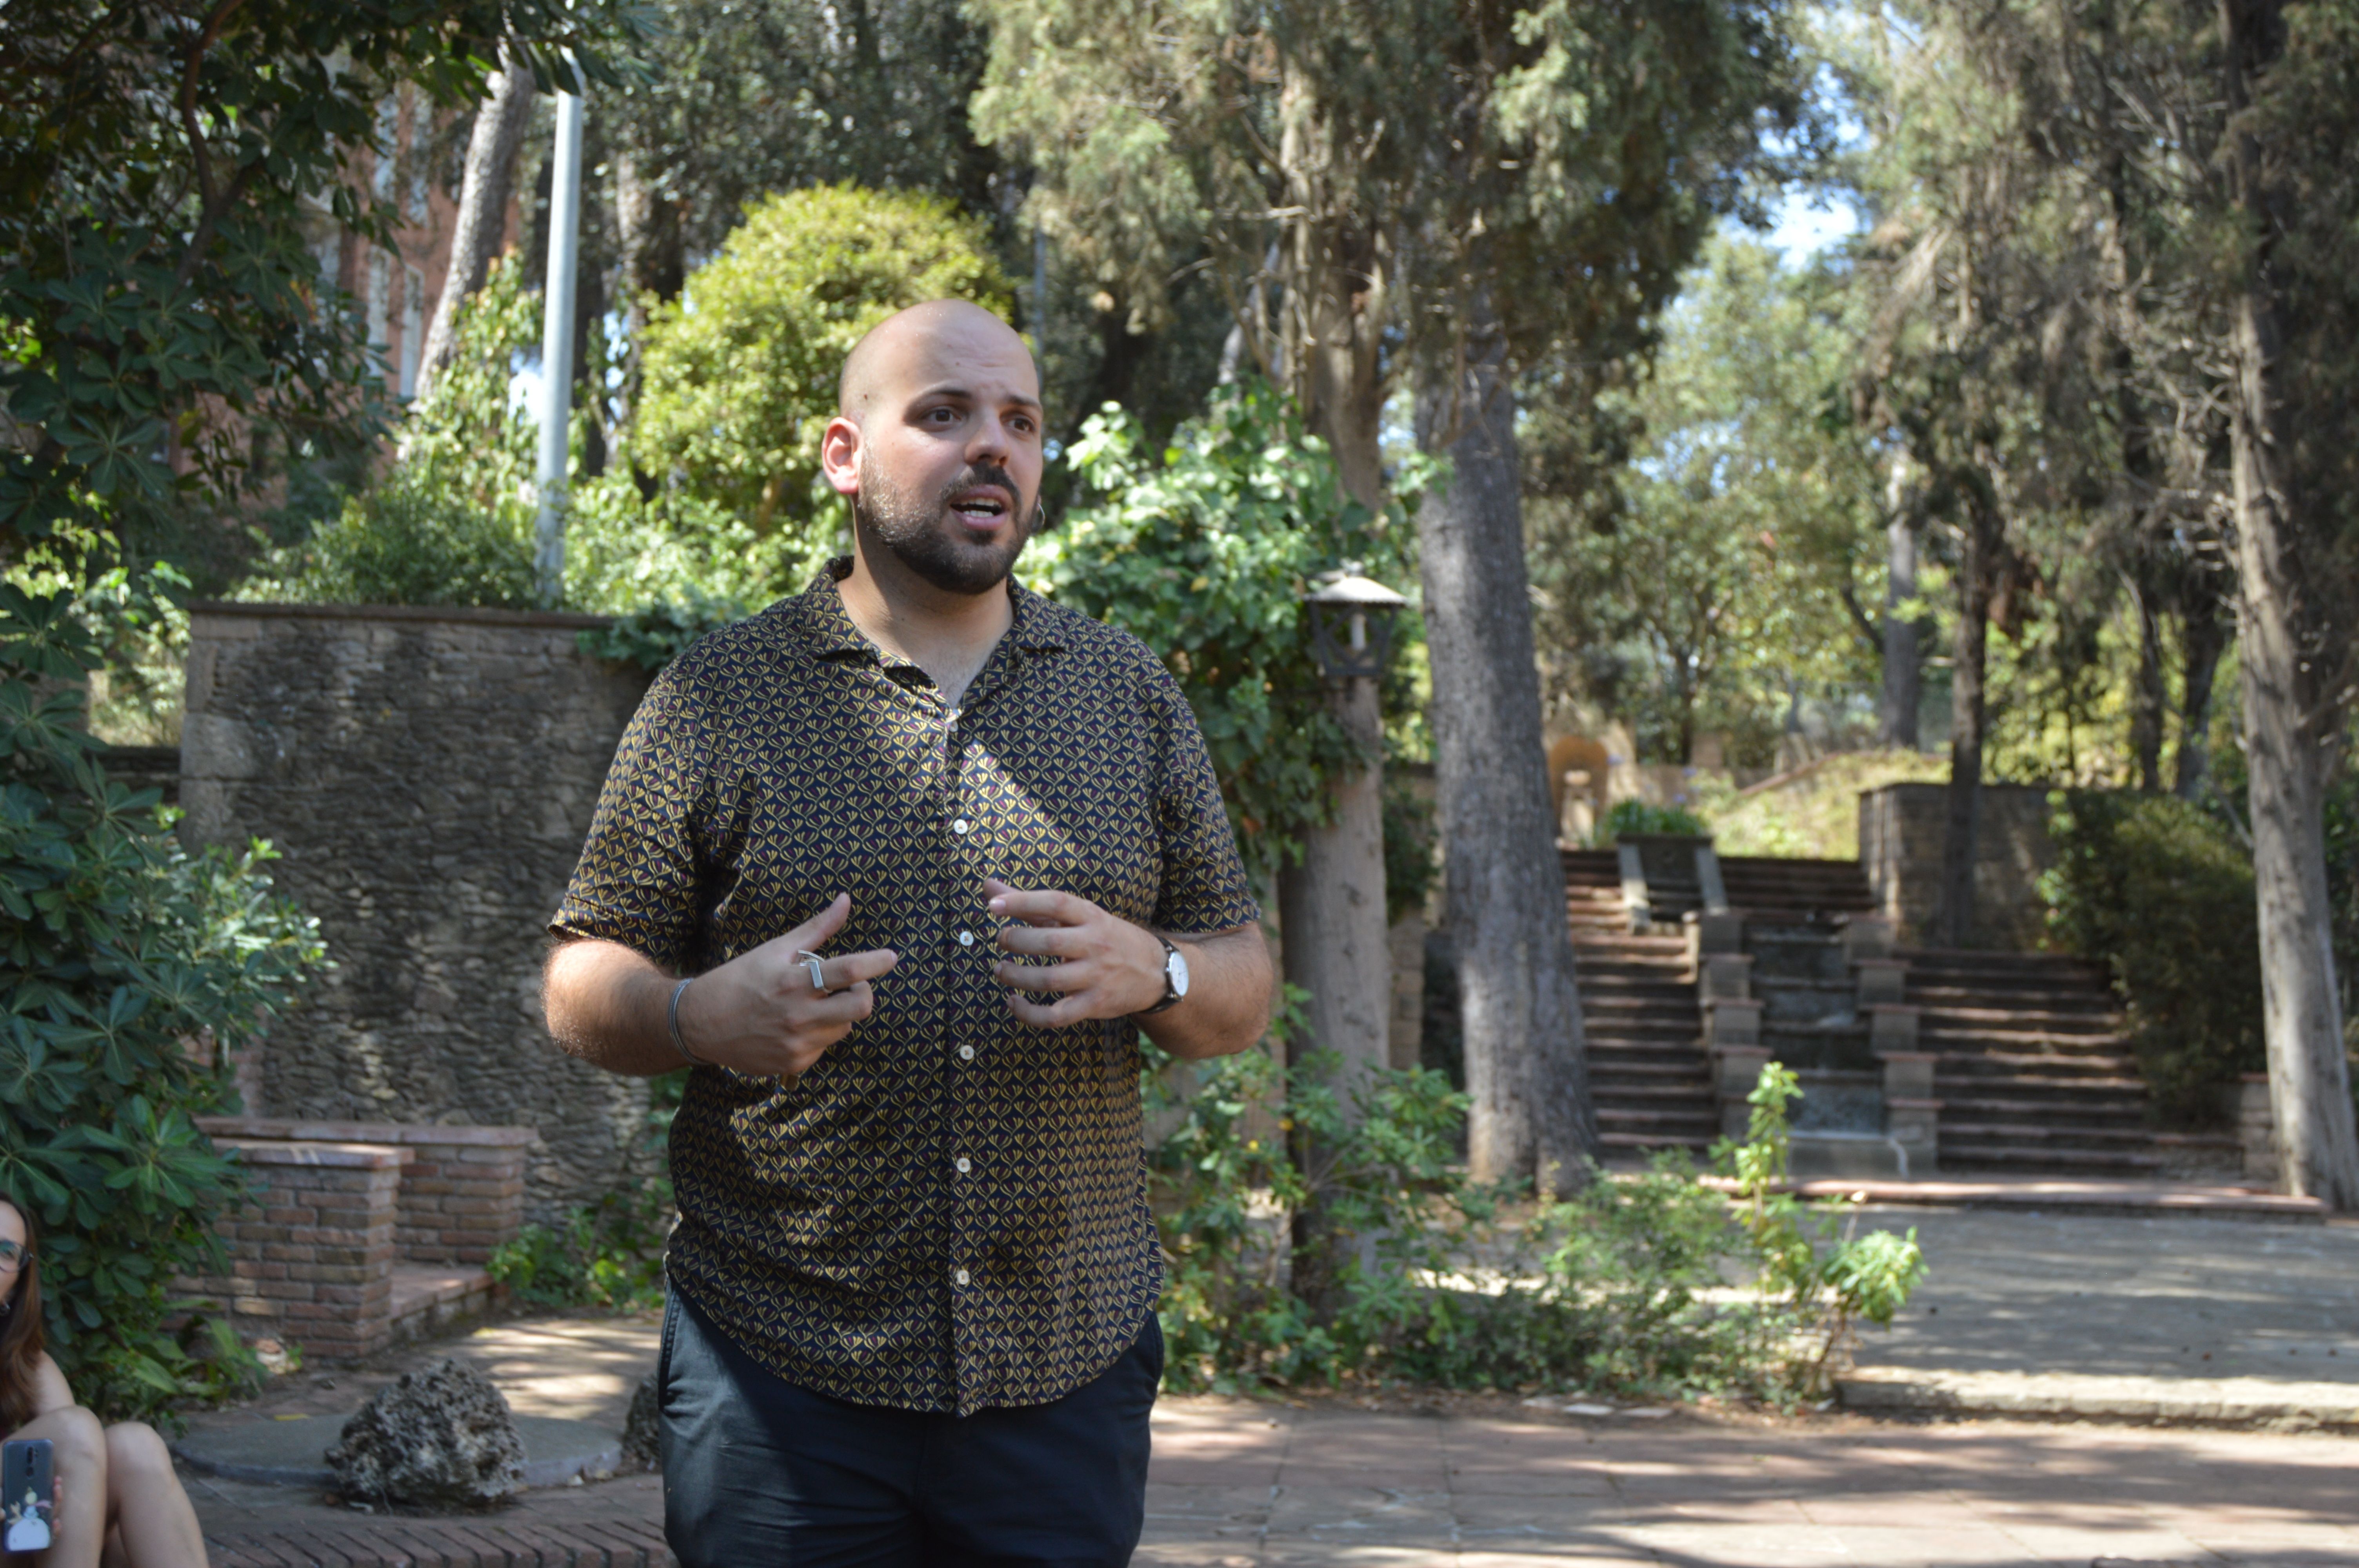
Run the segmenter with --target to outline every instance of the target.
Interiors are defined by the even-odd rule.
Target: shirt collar
[[[803,632],[816,657],[866,656],[883,668],[897,664],[853,622],[843,604],[838,585],[852,572],[852,557],[842,556],[832,558],[799,598]],[[1063,651],[1068,643],[1050,602],[1011,578],[1006,582],[1014,616],[1003,643],[1029,652]]]

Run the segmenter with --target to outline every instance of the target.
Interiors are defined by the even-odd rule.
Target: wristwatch
[[[1157,938],[1167,954],[1164,967],[1165,994],[1159,1001],[1136,1016],[1147,1016],[1163,1011],[1174,1006],[1187,995],[1190,985],[1190,972],[1185,957],[1169,939],[1158,935]]]

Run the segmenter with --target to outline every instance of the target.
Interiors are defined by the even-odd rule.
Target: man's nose
[[[995,413],[985,412],[976,422],[968,448],[968,456],[971,462],[987,460],[1003,462],[1013,449],[1013,438],[1001,417]]]

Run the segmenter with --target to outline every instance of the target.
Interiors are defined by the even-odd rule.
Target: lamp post
[[[1335,1053],[1344,1064],[1338,1087],[1348,1099],[1355,1076],[1387,1065],[1392,985],[1388,936],[1382,820],[1381,715],[1377,685],[1389,649],[1394,616],[1408,602],[1401,595],[1363,575],[1358,562],[1345,562],[1341,571],[1325,575],[1306,599],[1313,645],[1332,712],[1361,749],[1365,762],[1332,780],[1332,822],[1306,835],[1303,861],[1280,875],[1279,896],[1285,978],[1309,993],[1307,1029],[1289,1053],[1297,1060],[1314,1048]]]
[[[571,393],[578,254],[582,118],[582,79],[574,67],[574,91],[558,93],[552,159],[549,260],[544,288],[544,334],[538,414],[535,568],[537,596],[547,608],[559,608],[563,597]]]

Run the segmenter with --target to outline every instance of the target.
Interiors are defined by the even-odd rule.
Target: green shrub
[[[1706,836],[1711,830],[1702,818],[1684,807],[1674,806],[1658,806],[1634,799],[1626,799],[1612,806],[1594,835],[1601,845],[1611,845],[1625,836],[1661,835]]]
[[[516,508],[480,509],[469,502],[429,491],[415,481],[401,479],[348,500],[339,516],[320,525],[307,541],[273,555],[261,579],[249,583],[245,592],[284,601],[335,604],[446,605],[524,609],[536,604],[529,522]]]
[[[495,1252],[487,1271],[524,1303],[543,1306],[595,1306],[622,1312],[661,1305],[664,1291],[662,1255],[673,1212],[669,1182],[656,1178],[638,1187],[608,1194],[595,1204],[574,1207],[559,1227],[530,1225]]]
[[[2220,822],[2193,805],[2168,796],[2074,791],[2051,796],[2057,863],[2040,879],[2050,946],[2104,963],[2125,1006],[2136,1051],[2159,1114],[2177,1123],[2200,1122],[2221,1115],[2219,1090],[2241,1074],[2263,1068],[2261,983],[2254,878],[2249,855]]]
[[[1162,451],[1151,451],[1138,421],[1114,405],[1089,417],[1069,456],[1083,494],[1057,527],[1036,540],[1017,569],[1028,585],[1082,612],[1133,633],[1163,658],[1198,718],[1246,865],[1262,876],[1299,857],[1300,834],[1330,817],[1329,779],[1360,761],[1353,741],[1331,714],[1311,651],[1302,599],[1315,575],[1351,558],[1378,580],[1407,581],[1409,522],[1397,499],[1375,514],[1344,495],[1325,443],[1306,434],[1289,400],[1265,384],[1250,381],[1215,391],[1203,416],[1182,424]],[[1396,802],[1391,868],[1416,855],[1414,815]],[[1396,672],[1419,630],[1407,614],[1394,639]],[[1396,487],[1409,495],[1427,469],[1411,468]]]
[[[109,1415],[156,1417],[175,1399],[227,1392],[254,1368],[223,1325],[194,1318],[176,1336],[164,1328],[186,1306],[172,1296],[175,1277],[226,1271],[209,1220],[245,1195],[241,1173],[192,1124],[193,1116],[235,1107],[224,1056],[281,1007],[323,956],[314,923],[269,890],[267,845],[190,856],[177,844],[154,791],[134,794],[104,776],[81,722],[80,680],[99,664],[99,649],[67,592],[33,595],[0,583],[0,1193],[38,1217],[45,1232],[41,1267],[51,1349],[82,1401]]]
[[[1729,1155],[1753,1213],[1746,1224],[1680,1155],[1665,1156],[1637,1177],[1594,1180],[1568,1201],[1524,1206],[1509,1190],[1474,1187],[1451,1163],[1468,1101],[1431,1070],[1375,1072],[1349,1098],[1332,1086],[1332,1061],[1315,1059],[1287,1076],[1258,1049],[1183,1071],[1156,1061],[1145,1081],[1177,1127],[1151,1154],[1169,1279],[1158,1311],[1168,1349],[1166,1385],[1179,1390],[1363,1380],[1430,1383],[1462,1389],[1574,1390],[1637,1399],[1725,1392],[1781,1401],[1816,1395],[1849,1350],[1860,1323],[1886,1324],[1924,1271],[1914,1235],[1836,1238],[1835,1224],[1767,1191],[1783,1177],[1784,1097],[1756,1098],[1755,1139]],[[1756,1288],[1732,1300],[1728,1280],[1748,1274]]]
[[[1014,290],[992,255],[983,227],[933,197],[841,186],[814,187],[756,201],[713,260],[692,274],[679,299],[658,306],[650,315],[642,361],[644,380],[633,450],[643,470],[678,474],[689,493],[725,508],[763,534],[801,535],[840,515],[840,504],[820,478],[819,434],[836,410],[840,367],[859,337],[900,308],[938,297],[964,297],[1005,315]]]

